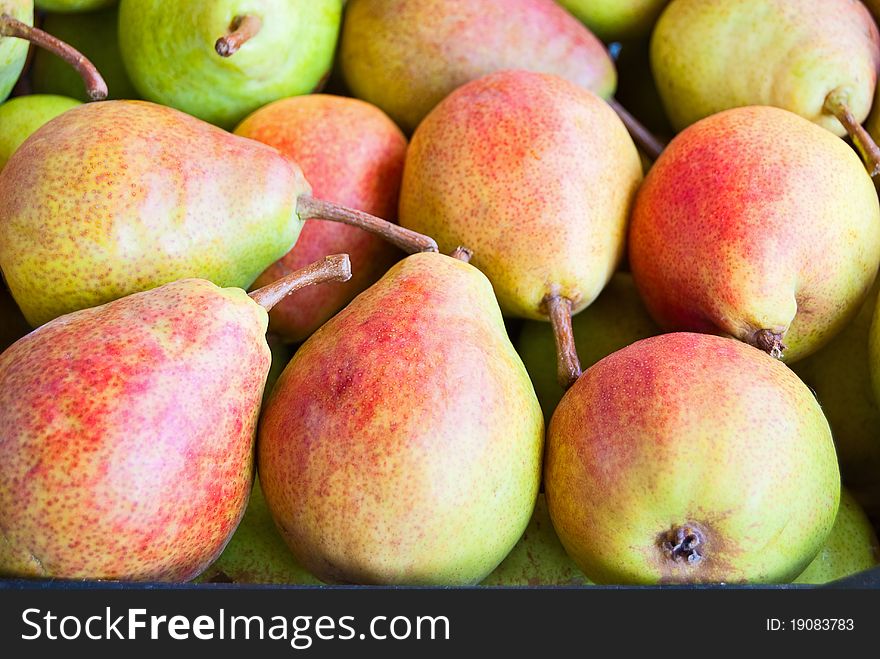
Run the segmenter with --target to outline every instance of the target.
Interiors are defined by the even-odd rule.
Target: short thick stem
[[[548,295],[544,300],[550,320],[554,335],[557,354],[557,376],[559,384],[566,390],[572,386],[581,375],[581,367],[575,344],[572,325],[572,304],[569,299],[558,295]]]
[[[251,15],[236,16],[231,23],[229,27],[229,33],[217,39],[215,45],[215,49],[218,54],[223,57],[229,57],[239,50],[240,47],[258,34],[262,26],[262,22],[259,17]]]
[[[250,297],[257,303],[269,311],[277,304],[288,295],[306,286],[329,282],[345,282],[351,278],[351,270],[349,254],[338,254],[326,257],[269,284],[250,293]]]
[[[106,83],[95,67],[85,56],[68,44],[39,29],[28,25],[5,13],[0,15],[0,36],[16,37],[26,40],[58,56],[72,66],[83,79],[88,97],[94,101],[107,99],[108,91]]]
[[[629,132],[635,142],[651,160],[656,161],[664,149],[666,145],[654,135],[640,122],[631,114],[615,99],[611,98],[607,102],[615,111]]]
[[[458,246],[451,252],[450,256],[468,264],[473,256],[473,251],[465,246]]]
[[[880,149],[871,136],[855,117],[852,112],[842,91],[834,90],[825,98],[824,111],[834,116],[844,126],[854,145],[859,152],[871,177],[877,176],[880,172]]]
[[[307,195],[303,195],[298,198],[296,212],[303,219],[316,219],[339,222],[355,226],[380,236],[409,254],[421,252],[436,252],[440,251],[435,240],[427,236],[392,223],[364,212],[344,207],[335,203],[317,199]]]

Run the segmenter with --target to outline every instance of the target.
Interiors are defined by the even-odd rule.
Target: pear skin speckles
[[[785,583],[797,576],[815,556],[834,524],[840,493],[840,479],[831,431],[813,394],[785,365],[757,349],[732,339],[703,334],[677,333],[645,339],[608,356],[586,371],[559,403],[548,430],[544,483],[551,518],[564,546],[588,578],[600,583],[718,582]]]
[[[419,254],[406,257],[305,342],[279,379],[263,413],[258,444],[259,481],[278,527],[299,563],[322,581],[382,584],[475,584],[489,574],[515,545],[529,521],[538,491],[543,440],[542,414],[526,372],[505,333],[502,318],[488,281],[472,266],[440,254]]]
[[[269,351],[264,339],[268,315],[239,289],[220,289],[204,280],[185,280],[59,318],[26,336],[0,356],[0,530],[6,540],[0,544],[0,574],[97,579],[184,581],[194,577],[220,553],[242,516],[253,479],[254,438],[263,387],[269,367]]]

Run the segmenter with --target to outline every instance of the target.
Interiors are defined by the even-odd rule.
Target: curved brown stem
[[[849,107],[844,93],[840,90],[833,90],[826,98],[824,105],[824,111],[834,116],[844,126],[854,145],[859,152],[871,177],[877,176],[880,172],[880,149],[869,133],[857,120]]]
[[[0,16],[0,36],[6,36],[24,39],[56,55],[68,63],[77,71],[84,81],[88,97],[94,101],[107,99],[108,91],[106,83],[93,64],[82,54],[70,45],[39,29],[28,25],[3,12]]]
[[[229,27],[230,32],[222,37],[218,38],[215,44],[215,49],[218,54],[223,57],[228,57],[237,52],[242,45],[258,34],[262,26],[262,22],[259,17],[251,15],[245,15],[243,16],[236,16],[232,21]]]
[[[544,300],[549,316],[555,339],[557,355],[557,376],[559,384],[566,390],[573,385],[582,373],[579,358],[577,354],[573,333],[571,312],[572,304],[569,299],[558,295],[548,295]]]
[[[631,114],[615,99],[611,98],[606,101],[618,115],[635,142],[650,159],[655,161],[660,155],[665,148],[665,144],[655,136],[639,121]]]
[[[473,252],[471,249],[464,246],[457,246],[450,254],[450,256],[466,263],[469,263],[473,256]]]
[[[345,282],[351,278],[351,270],[349,254],[338,254],[326,257],[250,293],[249,296],[257,303],[269,311],[278,303],[288,295],[306,286],[328,282]]]
[[[308,195],[301,195],[297,201],[296,213],[303,219],[316,219],[340,222],[361,228],[369,232],[380,236],[409,254],[428,251],[435,252],[439,251],[436,241],[427,236],[392,223],[364,212],[352,209],[327,201],[316,199]]]

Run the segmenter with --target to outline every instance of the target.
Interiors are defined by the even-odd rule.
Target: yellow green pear
[[[249,288],[259,274],[294,247],[306,218],[333,219],[380,233],[408,252],[423,249],[398,242],[392,236],[408,236],[428,249],[437,249],[433,240],[367,214],[311,197],[311,188],[298,165],[275,148],[230,133],[174,109],[143,101],[116,100],[82,105],[60,115],[37,130],[17,150],[0,173],[0,266],[12,293],[30,323],[37,326],[58,316],[183,278],[199,277],[225,287]]]
[[[821,584],[837,580],[874,567],[880,562],[880,544],[870,521],[853,496],[844,488],[841,493],[840,507],[832,530],[825,544],[816,557],[807,568],[793,583],[804,584]]]
[[[11,99],[0,105],[0,169],[2,169],[15,150],[38,128],[48,121],[69,109],[80,105],[80,101],[63,96],[36,94],[32,94]]]
[[[880,412],[872,385],[869,352],[870,328],[877,304],[880,282],[876,282],[857,315],[844,329],[819,351],[792,365],[792,369],[815,393],[829,422],[837,450],[843,482],[859,502],[871,512],[880,513]]]
[[[544,495],[539,494],[532,517],[523,535],[501,564],[481,583],[485,586],[549,586],[586,585],[590,583],[565,551],[552,525]]]
[[[848,0],[673,0],[662,14],[651,37],[651,65],[666,111],[675,129],[680,130],[702,118],[730,108],[755,105],[770,105],[787,109],[841,136],[851,133],[873,171],[878,165],[878,153],[859,125],[867,117],[873,102],[880,56],[880,33],[864,4]]]
[[[254,484],[243,518],[222,553],[212,565],[196,579],[196,583],[277,584],[318,584],[322,583],[298,564],[282,539],[273,521],[257,478]]]
[[[594,33],[606,42],[641,38],[649,34],[656,20],[669,0],[559,0],[559,3],[579,19]]]

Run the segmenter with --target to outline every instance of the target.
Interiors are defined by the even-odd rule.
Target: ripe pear
[[[657,19],[669,0],[559,0],[560,4],[582,21],[592,32],[607,42],[642,38],[649,34]]]
[[[87,12],[108,7],[116,4],[116,0],[35,0],[36,7],[43,10],[53,12]]]
[[[125,66],[132,81],[143,98],[175,108],[225,128],[231,128],[254,110],[275,99],[312,92],[329,73],[336,47],[342,8],[341,0],[263,0],[257,3],[243,0],[189,0],[182,11],[175,0],[121,0],[119,8],[119,44]]]
[[[411,132],[442,99],[461,85],[490,73],[507,69],[524,69],[557,74],[604,97],[613,96],[617,76],[613,64],[602,43],[576,20],[551,0],[510,0],[500,3],[495,0],[352,0],[347,5],[340,46],[340,59],[346,82],[355,95],[380,107],[406,131]]]
[[[395,124],[378,108],[359,100],[329,95],[316,94],[279,100],[257,111],[236,128],[235,133],[271,145],[297,161],[311,185],[314,195],[391,220],[395,220],[407,141]],[[293,249],[259,276],[253,285],[261,286],[328,253],[344,252],[351,255],[354,275],[347,283],[308,287],[288,297],[270,312],[270,329],[291,342],[301,342],[359,293],[377,280],[400,256],[400,252],[383,239],[358,228],[335,223],[307,220]]]
[[[868,518],[855,499],[847,490],[841,490],[840,505],[836,520],[827,541],[817,556],[806,569],[794,582],[801,584],[821,584],[837,580],[874,567],[880,562],[880,544]]]
[[[340,254],[248,295],[241,289],[219,288],[207,280],[187,279],[58,318],[16,342],[0,356],[0,525],[4,541],[0,546],[0,574],[27,577],[183,581],[195,577],[218,556],[242,517],[253,480],[254,441],[262,394],[269,367],[269,350],[265,338],[268,308],[291,289],[316,281],[349,276],[347,256]]]
[[[79,101],[67,97],[51,95],[33,94],[11,99],[0,105],[0,170],[4,167],[12,153],[38,128],[48,121],[69,109],[80,105]]]
[[[496,569],[481,583],[485,586],[570,586],[585,585],[590,583],[566,553],[553,528],[549,515],[544,495],[538,497],[532,517],[522,537],[513,549]]]
[[[383,220],[315,199],[298,165],[272,147],[234,135],[171,108],[140,101],[118,100],[88,104],[72,109],[41,127],[19,148],[0,173],[0,265],[15,299],[30,322],[36,326],[58,316],[183,278],[196,277],[209,280],[222,287],[248,288],[259,274],[293,247],[305,218],[322,217],[367,226],[393,240],[406,234],[407,238],[397,244],[411,250],[436,249],[432,240],[417,236]]]
[[[668,115],[677,131],[702,118],[730,108],[755,105],[770,105],[790,110],[840,136],[850,133],[873,170],[878,164],[878,151],[860,126],[871,110],[880,58],[880,34],[870,14],[861,2],[850,0],[673,0],[660,18],[651,38],[651,66]]]
[[[523,71],[506,71],[485,76],[456,90],[433,110],[414,134],[407,156],[401,192],[399,224],[435,237],[443,252],[463,244],[474,250],[474,264],[491,280],[503,312],[508,315],[537,320],[553,319],[558,338],[570,316],[589,306],[606,284],[621,259],[632,200],[643,176],[638,151],[614,111],[597,95],[557,76]],[[579,367],[560,356],[560,379],[576,377]]]
[[[258,443],[258,470],[269,510],[298,563],[322,581],[333,583],[435,585],[477,584],[496,568],[520,538],[530,519],[539,487],[543,434],[541,410],[526,372],[508,337],[489,281],[474,266],[440,254],[427,253],[407,256],[302,344],[275,387],[262,415]]]
[[[863,506],[880,514],[880,416],[871,381],[870,362],[868,347],[870,330],[880,289],[880,281],[877,281],[855,318],[821,350],[791,366],[793,370],[815,393],[829,422],[835,441],[843,481]]]
[[[880,259],[880,207],[874,186],[853,151],[830,133],[788,111],[770,107],[750,107],[725,111],[694,124],[676,137],[649,172],[635,202],[629,238],[629,257],[635,281],[652,317],[665,329],[709,332],[732,336],[793,362],[817,350],[841,330],[856,313],[874,281]]]
[[[582,368],[586,369],[606,356],[637,341],[660,333],[659,329],[651,318],[639,296],[631,275],[624,272],[619,272],[614,275],[597,299],[587,308],[572,319],[573,333]],[[565,391],[558,381],[554,356],[554,335],[551,326],[546,323],[535,321],[525,321],[515,345],[527,369],[547,421],[549,421]]]
[[[72,47],[41,30],[33,27],[34,11],[33,0],[0,0],[0,103],[8,97],[17,81],[26,61],[29,42],[49,51],[61,58],[78,72],[86,87],[86,94],[89,100],[100,100],[107,97],[107,85],[92,63],[84,56]]]
[[[89,58],[99,70],[107,83],[109,99],[136,99],[138,95],[127,75],[120,54],[117,35],[118,11],[115,6],[99,11],[75,14],[52,13],[43,17],[42,28],[73,46]],[[33,90],[38,93],[57,94],[88,101],[82,82],[73,70],[57,57],[45,50],[40,49],[35,52],[29,74]]]
[[[686,582],[771,583],[791,581],[807,567],[823,545],[835,521],[840,493],[840,480],[830,428],[811,392],[784,364],[741,342],[711,335],[678,333],[644,339],[605,358],[585,372],[561,400],[548,429],[544,484],[551,519],[563,545],[588,578],[598,583],[646,584]]]
[[[322,583],[300,566],[295,560],[276,529],[258,481],[256,479],[244,515],[234,534],[218,559],[195,580],[199,583],[276,584],[318,585]]]

